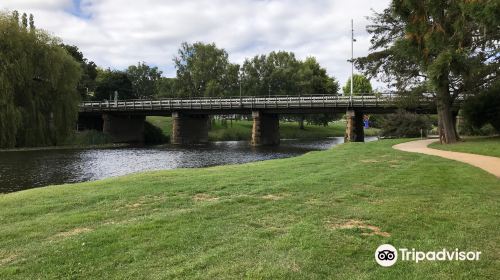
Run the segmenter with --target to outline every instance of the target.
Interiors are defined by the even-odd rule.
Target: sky
[[[17,10],[21,12],[32,13],[35,17],[35,25],[62,39],[64,43],[78,46],[86,58],[96,63],[99,67],[123,70],[130,65],[143,61],[150,65],[158,66],[166,77],[175,77],[175,70],[173,60],[182,42],[194,43],[199,41],[209,43],[213,43],[227,51],[231,62],[240,64],[247,58],[277,50],[292,51],[300,60],[310,56],[316,57],[320,64],[327,69],[329,75],[334,76],[343,86],[350,75],[351,67],[349,62],[351,51],[351,19],[354,20],[355,37],[354,56],[365,56],[368,52],[370,38],[365,29],[368,21],[365,17],[373,14],[373,10],[379,12],[389,6],[389,0],[209,0],[34,0],[0,0],[0,10]],[[372,81],[375,88],[383,88],[383,84]]]

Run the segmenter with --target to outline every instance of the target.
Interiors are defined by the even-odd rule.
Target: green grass
[[[445,145],[438,143],[432,143],[429,147],[442,150],[461,152],[492,156],[500,157],[500,137],[476,137],[464,138],[463,142],[459,142],[454,144]]]
[[[329,126],[306,125],[304,130],[299,129],[298,122],[280,122],[280,135],[282,139],[317,139],[331,137],[340,137],[344,136],[345,130],[345,123],[341,121],[337,121],[329,124]],[[209,132],[209,141],[216,141],[241,140],[251,140],[252,121],[243,120],[233,121],[231,125],[231,121],[227,120],[224,126],[221,121],[217,120],[212,124],[212,128]],[[147,117],[147,121],[161,128],[166,136],[170,136],[171,130],[171,117]],[[371,128],[369,129],[365,129],[365,134],[368,136],[374,136],[378,135],[378,129]]]
[[[170,137],[171,133],[172,126],[172,122],[171,117],[153,116],[147,116],[146,119],[148,122],[160,128],[164,134],[166,136]]]
[[[309,153],[300,157],[230,166],[152,172],[92,182],[35,189],[0,196],[0,279],[161,279],[182,278],[216,279],[495,279],[500,273],[500,249],[499,220],[500,180],[481,170],[462,163],[431,156],[396,151],[390,147],[402,140],[383,140],[378,142],[344,144],[327,151]],[[383,243],[425,251],[445,248],[483,251],[479,262],[399,262],[389,268],[379,267],[374,260],[374,250]],[[364,228],[341,229],[350,219],[377,227],[391,236],[370,235],[371,230]]]

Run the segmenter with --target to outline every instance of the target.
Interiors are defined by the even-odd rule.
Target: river
[[[50,185],[88,181],[129,174],[144,171],[201,167],[241,163],[297,156],[310,151],[324,150],[344,142],[342,136],[320,140],[282,140],[281,145],[276,147],[251,147],[247,141],[229,141],[212,143],[206,146],[188,147],[178,147],[170,145],[146,147],[136,147],[101,149],[62,149],[44,150],[12,151],[0,152],[0,193],[14,192],[26,189]],[[367,137],[366,141],[374,141],[376,137]]]

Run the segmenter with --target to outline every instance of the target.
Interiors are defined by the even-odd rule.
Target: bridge
[[[145,117],[154,115],[161,116],[173,116],[171,143],[176,144],[199,144],[208,142],[209,115],[242,114],[253,115],[252,145],[279,145],[279,114],[286,114],[347,113],[346,141],[364,141],[363,124],[363,114],[376,113],[389,113],[401,108],[401,103],[397,96],[389,95],[376,96],[370,95],[346,96],[323,95],[319,96],[310,95],[306,96],[272,96],[213,98],[170,99],[152,100],[131,100],[97,101],[82,102],[79,107],[79,129],[99,129],[108,134],[117,142],[142,142]],[[429,99],[422,99],[412,103],[412,110],[421,113],[430,113],[435,112],[435,104]]]

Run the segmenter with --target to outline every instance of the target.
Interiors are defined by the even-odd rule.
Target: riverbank
[[[206,278],[300,278],[426,278],[439,279],[460,278],[491,279],[500,273],[499,263],[500,239],[498,233],[498,198],[500,194],[500,181],[482,170],[460,163],[435,157],[398,151],[390,147],[404,140],[384,140],[376,142],[344,144],[327,151],[313,152],[294,158],[220,167],[152,172],[92,182],[35,189],[0,196],[0,278],[13,279],[48,278]],[[417,263],[400,261],[390,268],[383,268],[377,265],[373,257],[375,249],[384,242],[403,248],[415,248],[421,251],[439,250],[443,248],[482,252],[480,261],[423,262]]]
[[[0,152],[8,152],[31,151],[37,151],[60,150],[66,150],[89,149],[101,149],[118,148],[122,148],[130,146],[129,144],[121,143],[111,143],[110,138],[101,132],[93,130],[89,130],[87,131],[76,131],[71,134],[65,141],[56,146],[25,147],[2,149],[0,149]]]
[[[500,157],[500,136],[496,136],[494,137],[464,137],[461,141],[454,144],[445,145],[438,143],[440,142],[430,144],[429,147],[431,148],[449,151],[468,153],[490,156]]]
[[[130,145],[126,144],[118,144],[110,143],[111,139],[101,132],[91,130],[89,131],[76,132],[68,138],[65,142],[58,146],[32,147],[0,149],[0,152],[13,151],[26,151],[49,150],[72,149],[100,149],[126,147]],[[323,139],[331,137],[343,137],[345,132],[345,121],[330,122],[328,126],[310,125],[305,124],[305,129],[299,129],[298,122],[280,122],[280,135],[281,139],[296,139],[300,140]],[[212,127],[209,132],[209,141],[213,142],[218,141],[238,141],[243,140],[247,141],[251,140],[252,121],[243,120],[227,121],[224,122],[217,120],[213,122]],[[149,135],[144,135],[149,145],[156,145],[169,142],[172,124],[170,117],[150,116],[146,118],[150,124],[159,129],[163,135],[162,137],[155,131],[148,130]],[[377,136],[380,130],[372,127],[365,130],[365,136]]]
[[[343,137],[345,133],[345,121],[338,121],[332,122],[327,126],[314,125],[306,124],[303,130],[299,128],[298,122],[288,122],[280,121],[280,137],[283,139],[321,139],[331,137]],[[250,140],[251,138],[252,126],[252,121],[244,120],[224,120],[226,121],[217,120],[212,123],[212,126],[209,132],[209,141],[227,141]],[[171,117],[163,117],[153,116],[151,117],[147,117],[147,121],[161,129],[166,137],[170,137],[171,131]],[[379,129],[370,128],[365,130],[365,136],[378,136]]]
[[[54,146],[36,147],[14,148],[4,149],[0,149],[0,152],[12,152],[33,151],[38,151],[61,150],[70,150],[93,149],[106,149],[121,148],[125,148],[130,146],[129,144],[113,143],[106,143],[108,144],[86,145],[70,145]]]

